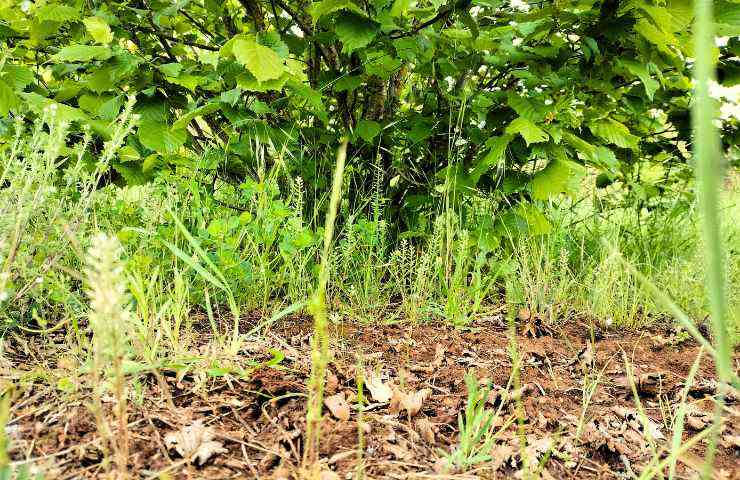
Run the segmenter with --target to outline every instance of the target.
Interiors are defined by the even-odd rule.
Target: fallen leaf
[[[378,375],[374,374],[370,374],[367,378],[365,384],[370,392],[371,395],[374,400],[382,403],[389,402],[393,396],[393,391],[390,386],[384,383]]]
[[[509,444],[502,444],[494,447],[491,451],[491,467],[494,472],[507,464],[514,456],[516,452],[516,448]]]
[[[410,418],[416,415],[421,409],[425,400],[430,397],[432,392],[431,389],[426,388],[410,394],[405,394],[401,400],[400,403],[401,410],[406,410]]]
[[[349,420],[350,416],[350,404],[346,401],[344,392],[341,392],[325,398],[324,403],[328,409],[329,409],[333,416],[340,420],[345,421]]]
[[[214,455],[220,453],[226,453],[228,450],[224,448],[222,442],[214,441],[215,433],[212,428],[203,426],[202,421],[198,420],[176,432],[171,432],[166,435],[164,440],[167,447],[170,450],[174,449],[178,454],[184,458],[189,458],[198,465],[202,465],[206,462]]]
[[[335,472],[331,470],[322,470],[319,476],[319,480],[340,480],[341,477]]]
[[[435,367],[441,367],[443,362],[446,351],[445,347],[441,343],[437,343],[435,348],[435,352],[434,359],[432,365]]]
[[[415,421],[414,425],[417,432],[425,442],[431,445],[435,445],[435,434],[431,422],[426,418],[420,418]]]

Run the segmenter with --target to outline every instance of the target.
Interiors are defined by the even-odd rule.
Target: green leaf
[[[381,132],[381,126],[377,121],[367,120],[364,119],[359,121],[356,129],[356,133],[364,140],[369,143]]]
[[[645,64],[629,59],[618,59],[618,65],[622,67],[632,75],[640,79],[644,86],[646,94],[650,100],[652,100],[656,91],[660,88],[659,82],[651,77]]]
[[[531,121],[523,117],[519,117],[510,123],[506,130],[506,134],[513,135],[520,134],[524,139],[528,146],[533,143],[546,142],[549,138],[548,134],[534,123]]]
[[[521,203],[514,209],[514,213],[525,221],[528,227],[529,232],[533,235],[542,235],[550,233],[552,230],[552,225],[538,208],[532,204],[528,203]]]
[[[118,150],[118,157],[121,162],[133,162],[138,160],[141,158],[139,153],[136,149],[129,145],[125,145]]]
[[[187,138],[187,132],[183,129],[171,129],[166,123],[162,123],[155,121],[142,121],[138,128],[138,136],[142,145],[159,153],[174,153],[184,144]]]
[[[282,60],[277,53],[268,47],[259,44],[252,39],[246,39],[240,38],[233,44],[233,55],[239,63],[245,66],[258,82],[263,82],[280,78],[285,71],[285,67]]]
[[[4,80],[9,85],[20,91],[33,82],[34,78],[33,70],[25,66],[6,64],[0,72],[0,79]]]
[[[0,80],[0,117],[8,115],[9,111],[17,106],[18,102],[18,98],[15,93],[13,89],[9,86],[2,80]]]
[[[504,135],[499,137],[495,137],[487,141],[486,145],[489,149],[488,153],[476,164],[470,175],[476,184],[481,176],[505,160],[506,156],[506,150],[510,142],[513,137],[510,135]]]
[[[245,72],[236,78],[237,88],[248,91],[257,92],[278,91],[282,90],[286,83],[290,78],[289,74],[285,73],[278,78],[266,81],[260,82],[249,72]]]
[[[105,60],[111,57],[111,52],[109,48],[105,46],[75,45],[71,45],[61,49],[57,54],[52,57],[55,61],[64,62],[87,62],[94,59]]]
[[[95,42],[106,45],[110,43],[113,39],[113,35],[109,25],[103,18],[95,16],[93,17],[84,18],[83,22],[88,32]]]
[[[194,118],[212,113],[220,109],[221,105],[217,102],[211,102],[203,105],[187,113],[180,117],[173,123],[172,128],[174,130],[184,129]]]
[[[380,29],[380,25],[364,16],[352,13],[349,13],[338,18],[335,27],[335,31],[343,46],[342,51],[349,54],[355,50],[365,47],[373,41]]]
[[[81,17],[79,9],[72,6],[52,4],[50,5],[44,5],[36,10],[36,18],[41,21],[59,22],[60,23],[75,21]]]
[[[339,78],[333,83],[333,90],[336,92],[348,91],[352,91],[356,89],[363,84],[363,80],[362,76],[351,76],[347,75]]]
[[[414,0],[394,0],[392,7],[390,12],[392,17],[400,17],[404,15],[408,11],[412,4]]]
[[[308,8],[309,12],[313,19],[314,25],[322,17],[341,10],[348,10],[355,13],[364,14],[361,8],[349,0],[324,0],[319,2],[315,2]]]
[[[594,135],[604,140],[621,148],[626,148],[636,150],[639,142],[639,138],[631,134],[628,128],[623,124],[617,121],[610,119],[605,119],[599,121],[590,123],[589,128]]]
[[[529,185],[534,199],[541,200],[545,200],[558,194],[563,193],[572,195],[578,191],[581,179],[585,173],[585,168],[574,162],[556,158],[549,162],[545,168],[535,174]]]
[[[182,71],[183,65],[177,62],[163,64],[156,67],[166,76],[169,77],[178,77]]]

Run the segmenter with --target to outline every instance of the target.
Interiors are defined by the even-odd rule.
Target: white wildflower
[[[522,0],[510,0],[510,5],[512,9],[517,10],[523,12],[527,12],[530,10],[530,6],[526,1]]]
[[[512,42],[513,46],[517,47],[521,45],[523,43],[523,39],[519,37],[516,37],[512,39]]]
[[[720,37],[715,37],[715,45],[720,48],[727,46],[730,37],[726,36],[722,36]]]

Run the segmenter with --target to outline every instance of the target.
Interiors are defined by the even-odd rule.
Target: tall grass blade
[[[328,361],[328,348],[326,292],[330,272],[329,263],[330,248],[333,239],[335,222],[340,201],[348,143],[345,138],[338,148],[329,207],[325,222],[324,241],[317,288],[309,303],[309,308],[314,318],[314,334],[312,344],[312,366],[308,392],[306,438],[303,462],[306,469],[311,470],[316,468],[320,442],[320,425],[323,400],[325,372]]]

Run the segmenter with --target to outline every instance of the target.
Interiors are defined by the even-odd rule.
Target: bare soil
[[[664,457],[672,434],[671,421],[689,371],[701,349],[666,326],[635,332],[593,330],[587,320],[575,318],[551,328],[522,310],[516,335],[516,351],[521,361],[520,382],[512,384],[512,342],[502,315],[492,315],[461,331],[445,324],[385,325],[332,324],[331,330],[332,357],[325,390],[333,407],[324,409],[320,460],[324,479],[355,478],[359,470],[372,479],[429,478],[522,478],[524,468],[543,478],[611,479],[638,476],[652,458]],[[310,355],[311,319],[297,316],[273,326],[268,334],[248,343],[230,367],[243,369],[244,375],[229,373],[222,362],[212,361],[212,370],[163,367],[159,382],[153,374],[143,374],[131,394],[129,409],[130,470],[132,478],[216,479],[239,478],[296,478],[301,461]],[[26,464],[54,479],[103,478],[105,470],[98,431],[88,406],[90,394],[81,378],[54,377],[55,372],[65,372],[65,357],[46,341],[43,348],[17,338],[7,341],[4,378],[18,390],[7,429],[14,465]],[[443,459],[458,444],[458,415],[464,408],[467,395],[464,376],[472,371],[482,385],[492,384],[487,405],[501,414],[494,423],[500,432],[488,460],[460,473]],[[717,389],[712,362],[704,355],[688,395],[685,441],[703,431],[711,421]],[[740,418],[737,391],[727,401],[714,471],[716,479],[740,479]],[[696,478],[708,444],[702,440],[678,458],[678,478]],[[357,374],[393,392],[392,400],[380,402],[364,387],[364,408],[358,408]],[[625,365],[634,368],[635,387],[648,421],[640,417]],[[200,354],[209,357],[209,342],[204,334]],[[256,318],[245,320],[245,332]],[[113,407],[113,398],[102,399]],[[589,385],[596,385],[589,399]]]

